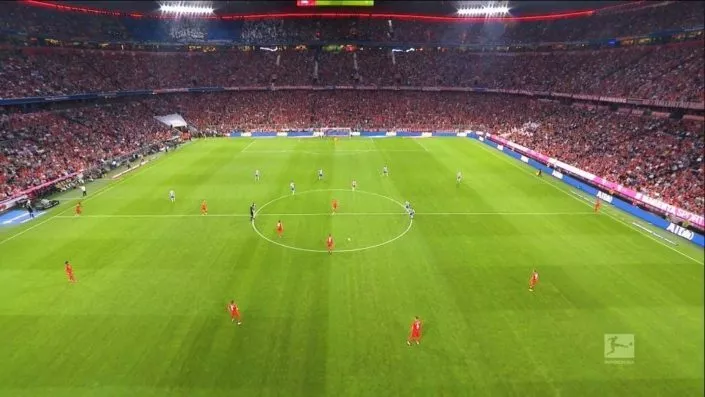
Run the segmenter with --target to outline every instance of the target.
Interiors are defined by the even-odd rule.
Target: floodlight
[[[215,11],[212,7],[195,5],[180,2],[175,4],[162,4],[160,7],[160,11],[167,13],[178,14],[198,14],[200,15],[211,14]]]
[[[509,13],[509,8],[505,5],[488,5],[486,6],[470,8],[463,8],[458,10],[458,15],[465,16],[487,16],[491,15],[496,14],[504,15]]]

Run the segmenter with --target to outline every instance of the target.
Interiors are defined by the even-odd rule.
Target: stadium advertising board
[[[29,196],[23,194],[23,195],[16,196],[7,200],[0,202],[0,212],[3,212],[10,209],[14,207],[20,202],[27,199],[28,197]]]
[[[624,196],[651,207],[655,208],[668,214],[684,220],[702,229],[705,228],[705,221],[704,217],[666,203],[630,189],[618,184],[609,181],[573,166],[551,158],[497,136],[487,134],[488,138],[497,142],[502,145],[508,146],[519,152],[546,164],[549,164],[567,171],[601,187],[608,191],[613,191],[618,192]]]
[[[705,237],[701,234],[692,231],[666,220],[659,216],[651,212],[642,209],[625,201],[620,198],[605,194],[598,189],[571,176],[561,174],[561,180],[571,186],[591,196],[604,198],[611,197],[611,205],[640,219],[656,227],[683,238],[701,247],[705,247]],[[537,169],[541,170],[545,173],[550,173],[554,171],[551,167],[530,157],[528,164]],[[644,231],[660,239],[668,242],[669,240],[653,232],[649,229],[634,222],[634,226],[638,227]],[[482,140],[474,134],[469,136],[479,140],[493,148],[497,148],[500,144],[489,139]],[[516,151],[506,150],[502,152],[517,160],[521,160],[521,154]]]
[[[673,223],[670,223],[666,230],[670,232],[686,239],[690,241],[692,241],[695,236],[695,233],[687,229]]]
[[[609,203],[612,203],[613,199],[614,198],[610,195],[601,191],[598,191],[596,195],[598,198]]]
[[[22,201],[28,198],[33,193],[39,190],[56,184],[62,181],[67,180],[80,175],[84,171],[82,170],[78,172],[72,173],[63,177],[52,180],[26,190],[20,192],[5,200],[0,202],[0,211],[4,211],[14,207],[17,203]]]

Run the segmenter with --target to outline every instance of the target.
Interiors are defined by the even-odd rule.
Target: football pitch
[[[474,140],[455,138],[411,139],[241,139],[200,140],[163,156],[116,181],[90,187],[82,217],[73,216],[74,192],[57,208],[31,223],[0,229],[0,396],[484,396],[696,396],[704,393],[703,252],[685,242],[672,248],[632,227],[628,217],[604,205],[601,215],[551,176],[536,177],[530,168]],[[407,346],[406,341],[414,315],[424,321],[421,345]],[[238,303],[244,322],[239,326],[231,322],[225,306],[233,298]],[[528,276],[535,267],[542,278],[535,292],[527,291]],[[68,284],[62,265],[71,260],[78,283]],[[331,232],[337,249],[329,256],[324,243]],[[408,200],[417,213],[412,221],[402,206]],[[251,224],[248,208],[254,201],[260,210]],[[205,198],[210,213],[202,217],[199,205]],[[278,238],[274,226],[281,219],[284,235]],[[340,203],[337,215],[330,214],[333,198]],[[464,173],[463,183],[456,185],[456,171]],[[167,193],[174,189],[177,202],[171,203]],[[261,170],[261,181],[255,181],[254,169]],[[296,183],[296,195],[289,191],[289,182]],[[324,169],[324,178],[318,181],[317,170]]]

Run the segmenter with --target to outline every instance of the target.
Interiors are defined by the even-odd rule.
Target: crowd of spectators
[[[64,95],[77,93],[148,89],[280,85],[374,85],[478,87],[494,89],[509,89],[693,102],[702,102],[705,82],[702,71],[705,67],[705,52],[702,41],[656,46],[641,46],[596,50],[531,53],[486,53],[441,49],[394,52],[390,49],[366,48],[353,52],[330,52],[315,50],[235,50],[223,52],[128,52],[50,48],[29,48],[0,51],[0,80],[5,82],[0,88],[0,98]]]
[[[155,121],[153,111],[138,101],[125,104],[106,105],[99,107],[87,107],[56,112],[44,112],[24,114],[0,115],[0,200],[11,196],[15,193],[79,171],[102,166],[113,159],[130,153],[147,145],[162,142],[171,137],[169,129]]]
[[[703,122],[625,114],[604,109],[580,107],[516,96],[443,92],[365,91],[296,91],[252,91],[158,96],[140,101],[31,114],[3,116],[0,125],[0,197],[80,169],[98,165],[107,160],[170,137],[170,131],[153,120],[152,115],[178,113],[199,131],[216,131],[221,134],[233,131],[345,127],[361,130],[389,129],[422,131],[443,130],[473,130],[494,133],[613,181],[699,214],[705,209],[702,194],[705,174],[703,156],[705,150]]]
[[[187,120],[200,128],[209,128],[224,132],[235,130],[267,130],[293,128],[347,127],[362,130],[395,129],[431,131],[436,130],[478,130],[498,134],[598,175],[700,214],[704,209],[703,192],[705,137],[703,122],[627,115],[602,109],[586,109],[520,97],[480,94],[378,91],[374,92],[345,91],[341,92],[296,92],[253,92],[210,94],[199,94],[195,97],[174,96],[161,105],[168,109],[179,109]]]
[[[442,92],[354,90],[322,91],[307,90],[247,91],[236,92],[162,95],[138,101],[116,102],[62,110],[0,116],[0,199],[78,170],[101,166],[107,161],[168,139],[172,133],[152,116],[179,113],[199,131],[259,130],[346,127],[361,130],[478,130],[494,133],[618,183],[700,214],[705,211],[703,154],[705,150],[703,122],[641,116],[515,96]],[[333,52],[320,49],[241,49],[211,52],[140,52],[31,47],[0,49],[0,98],[58,96],[94,92],[201,87],[296,86],[344,85],[477,87],[703,103],[705,90],[705,51],[701,40],[670,45],[625,47],[596,50],[508,53],[467,51],[437,47],[403,51],[375,47],[343,48]],[[161,40],[200,41],[215,37],[263,45],[285,41],[317,41],[345,39],[387,42],[454,43],[504,43],[577,40],[640,34],[667,29],[703,25],[703,2],[640,2],[602,12],[587,18],[521,23],[441,23],[363,18],[292,20],[205,21],[129,20],[114,16],[63,12],[12,2],[0,2],[0,30],[13,30],[63,39],[96,40],[145,40],[157,31]]]
[[[113,16],[100,16],[93,14],[74,12],[62,12],[47,8],[34,6],[18,1],[0,2],[0,31],[24,33],[28,35],[60,39],[128,41],[132,39],[132,35],[121,19]]]
[[[705,171],[703,160],[705,149],[702,122],[628,116],[602,110],[559,109],[542,120],[520,126],[498,123],[494,131],[511,140],[605,178],[693,212],[702,214],[705,208],[705,200],[703,195]]]
[[[431,22],[406,19],[388,19],[364,17],[348,18],[300,18],[288,19],[208,20],[196,28],[184,26],[183,18],[174,20],[62,11],[20,2],[0,2],[0,30],[16,31],[56,39],[108,40],[171,41],[222,39],[240,43],[262,45],[289,42],[309,42],[319,40],[354,40],[376,42],[434,43],[455,44],[484,43],[524,43],[584,40],[637,35],[672,29],[703,26],[705,9],[702,1],[643,1],[627,7],[609,7],[587,17],[533,21],[521,21]]]

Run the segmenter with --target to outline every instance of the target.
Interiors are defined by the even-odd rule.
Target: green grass
[[[23,227],[0,230],[0,396],[150,396],[154,395],[209,396],[437,396],[691,396],[704,394],[703,252],[691,245],[668,248],[618,220],[624,216],[611,210],[598,216],[550,177],[538,178],[526,166],[471,140],[449,138],[428,140],[210,140],[188,145],[91,194],[82,217],[72,217],[71,202]],[[635,334],[635,357],[631,364],[605,364],[603,339],[606,332]],[[323,250],[326,233],[333,232],[339,250],[353,250],[399,238],[379,248],[332,254],[283,248],[258,236],[246,216],[251,201],[260,205],[281,197],[263,208],[254,225],[267,239],[306,250]],[[424,339],[419,347],[404,344],[414,315],[424,319]],[[239,327],[231,323],[224,307],[231,298],[238,300],[245,322]],[[410,200],[418,214],[412,225],[394,201]],[[62,269],[66,258],[73,262],[78,284],[68,286]],[[541,273],[541,283],[535,293],[527,291],[527,279],[533,266]],[[340,200],[340,215],[328,216],[332,198]],[[200,200],[208,199],[210,215],[198,216]],[[273,228],[281,218],[286,233],[280,241]],[[455,185],[455,171],[463,170],[465,182]],[[291,197],[287,185],[293,178],[298,193]],[[325,181],[316,181],[316,169],[325,169]],[[178,202],[170,204],[168,190],[175,189]],[[391,169],[388,179],[380,174],[384,163]],[[252,172],[262,170],[262,181],[255,183]],[[361,192],[348,191],[354,177]]]

